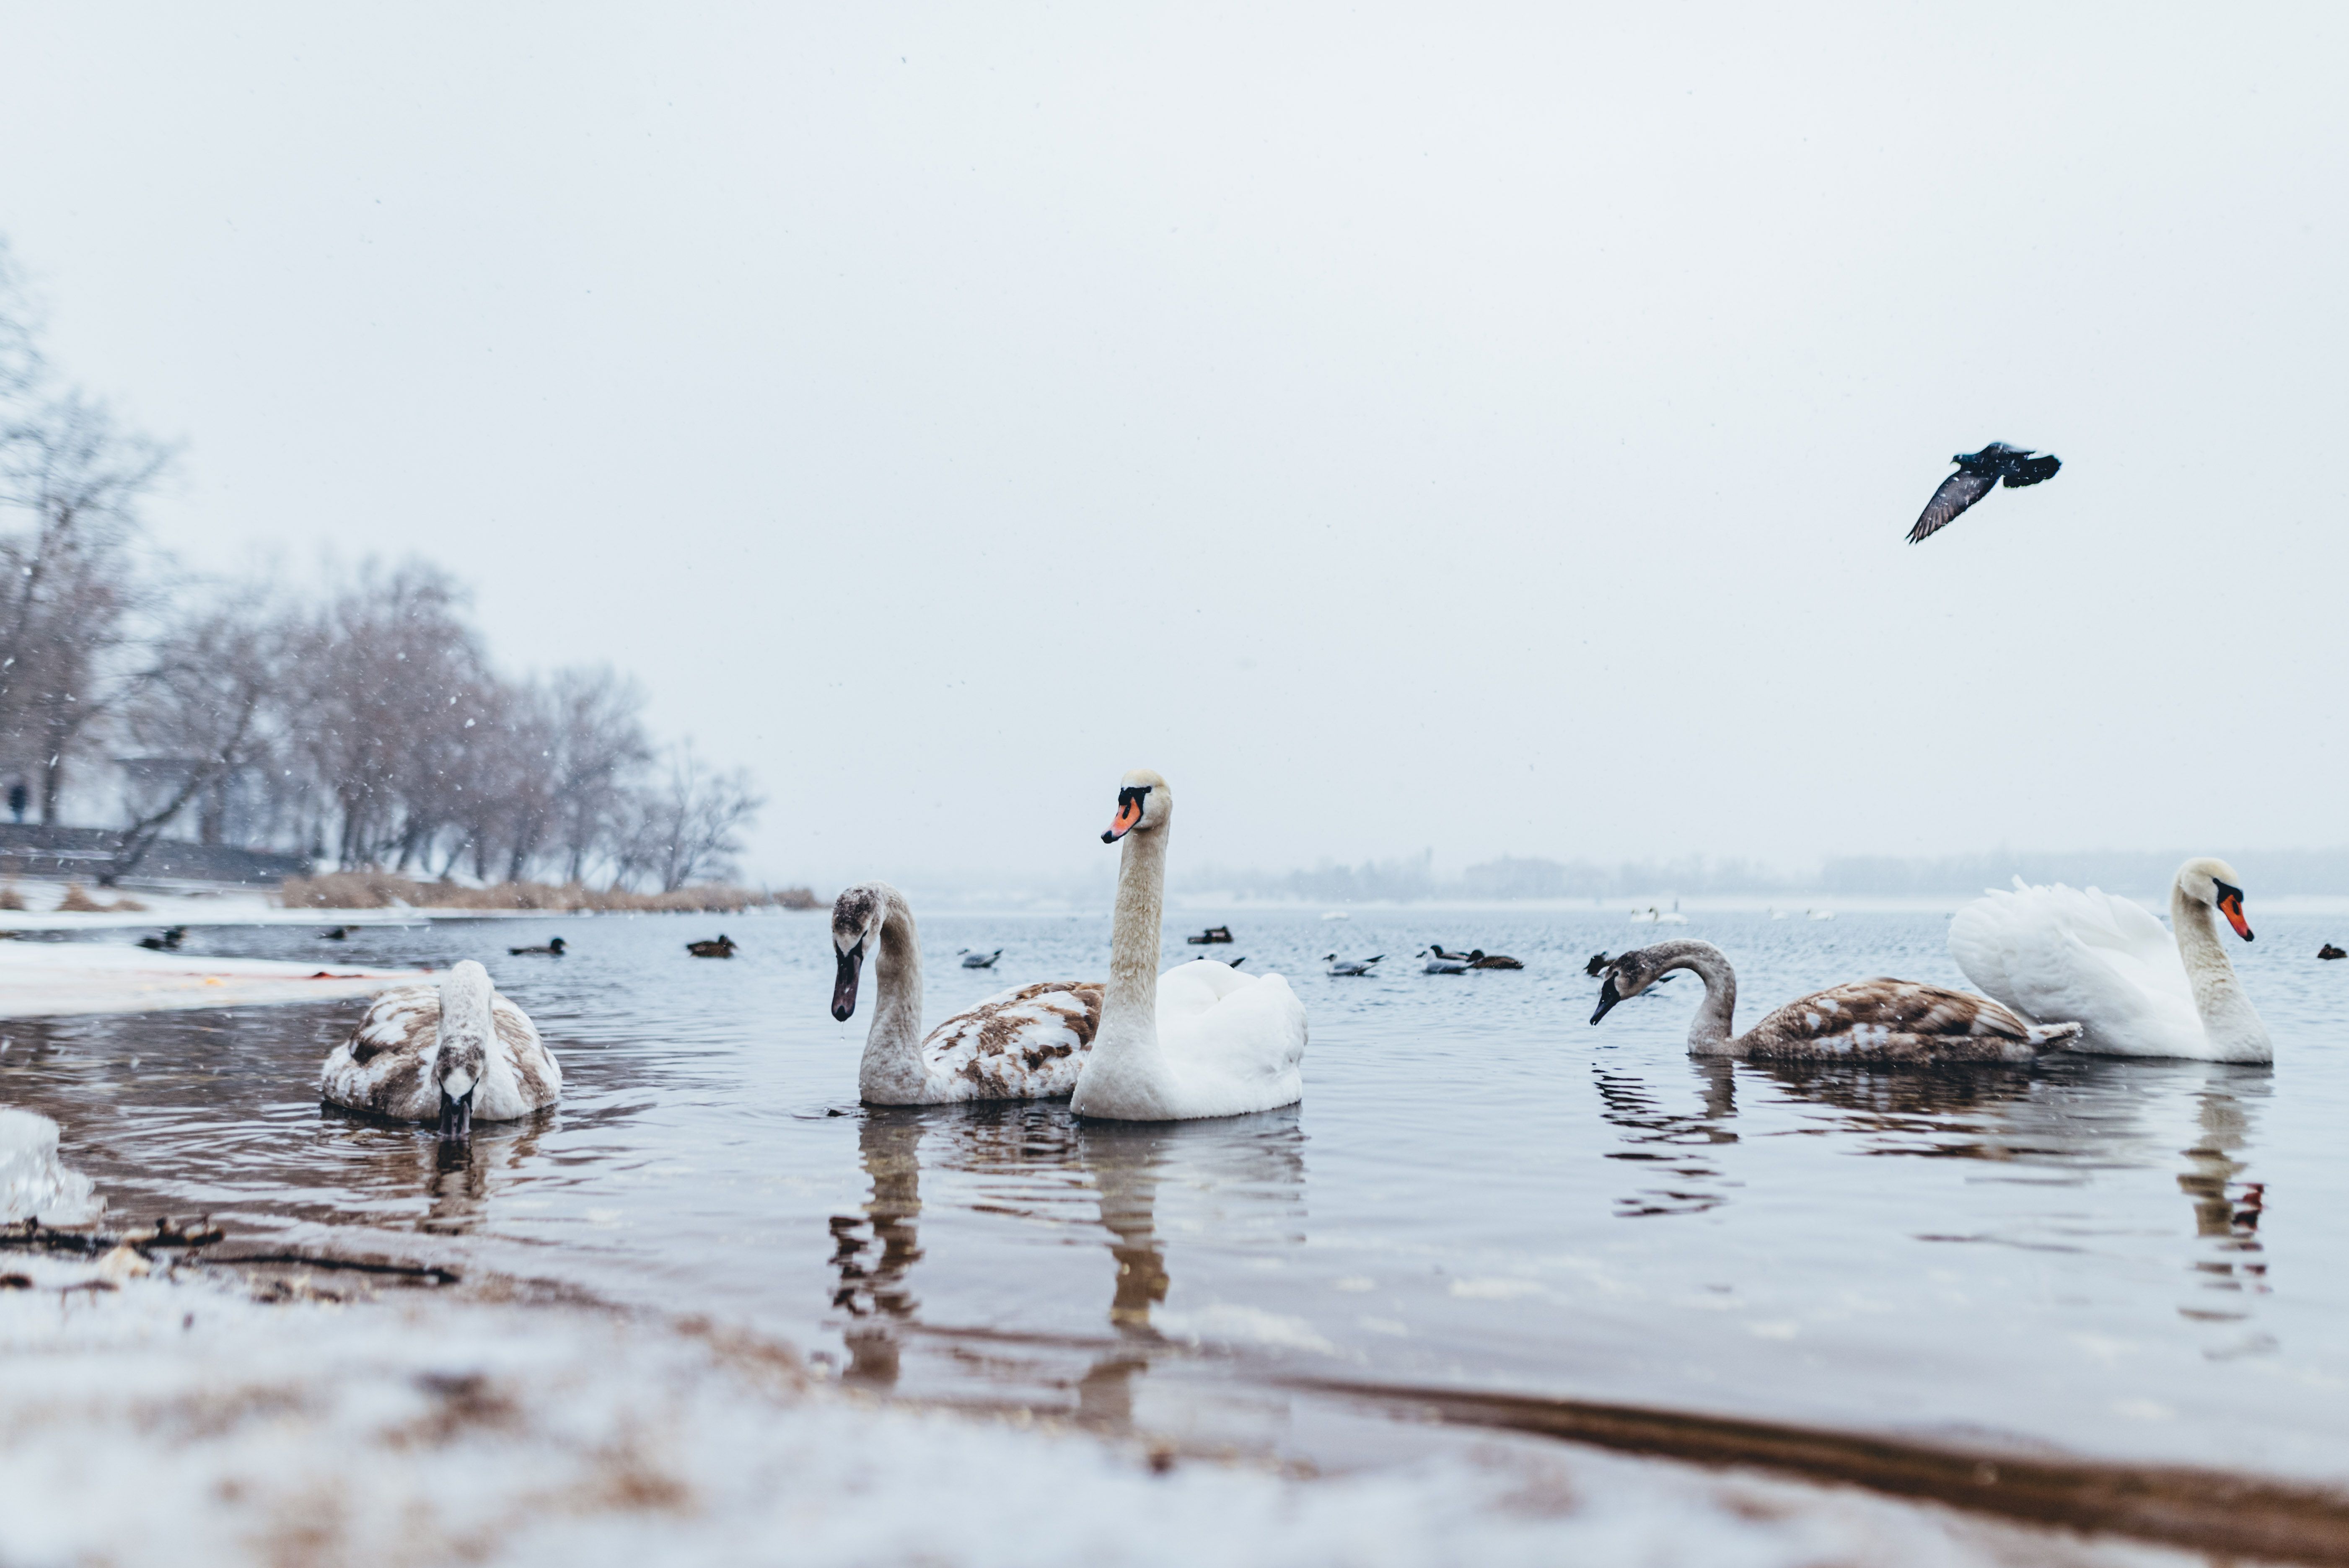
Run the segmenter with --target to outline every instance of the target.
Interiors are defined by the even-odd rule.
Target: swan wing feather
[[[1971,981],[2027,1018],[2043,1023],[2079,1022],[2086,1028],[2077,1048],[2114,1053],[2169,1056],[2199,1054],[2204,1033],[2181,959],[2168,930],[2141,906],[2095,889],[2076,890],[2060,883],[1990,892],[1961,910],[1952,922],[1948,942],[1952,956]]]
[[[1979,995],[1920,983],[1883,977],[1843,985],[1797,999],[1774,1011],[1732,1046],[1733,1054],[1750,1058],[1936,1062],[1964,1061],[2027,1061],[2075,1031],[2038,1030],[2001,1004]]]
[[[1245,1114],[1295,1103],[1302,1095],[1301,1062],[1309,1041],[1305,1010],[1284,977],[1277,973],[1254,977],[1233,970],[1224,990],[1210,1006],[1171,1020],[1162,1012],[1159,1021],[1161,1044],[1177,1078],[1180,1115],[1192,1118]]]
[[[501,993],[492,996],[493,1048],[488,1053],[483,1086],[476,1098],[475,1117],[483,1120],[514,1119],[552,1103],[561,1096],[562,1069],[532,1020],[522,1008]]]
[[[1050,1099],[1071,1095],[1100,1023],[1103,987],[1100,982],[1061,981],[1010,987],[940,1023],[924,1040],[921,1050],[931,1082],[952,1089],[957,1099]]]
[[[1156,1012],[1162,1029],[1171,1021],[1187,1019],[1202,1014],[1226,996],[1252,984],[1249,978],[1221,961],[1197,958],[1164,972],[1158,978]]]
[[[377,995],[348,1037],[330,1052],[321,1069],[320,1090],[324,1099],[347,1108],[406,1119],[426,1119],[438,1115],[438,1096],[429,1078],[437,1047],[440,1004],[437,986],[427,985],[397,987]]]

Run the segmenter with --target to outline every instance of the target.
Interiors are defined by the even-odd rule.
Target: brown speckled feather
[[[439,1096],[430,1077],[439,1040],[440,997],[436,985],[410,985],[387,991],[376,998],[346,1041],[330,1053],[321,1071],[321,1096],[333,1103],[399,1119],[431,1120],[439,1115]],[[480,1121],[511,1120],[554,1102],[561,1093],[561,1070],[528,1016],[502,994],[491,1003],[497,1048],[491,1052],[474,1116]]]
[[[1732,1054],[1751,1058],[1857,1061],[2032,1061],[2045,1047],[2049,1031],[2033,1026],[2003,1006],[1982,996],[1919,983],[1882,977],[1838,985],[1798,999],[1769,1013],[1754,1028],[1730,1042]]]
[[[1071,1094],[1100,1021],[1103,987],[1101,982],[1048,982],[1019,987],[1000,993],[941,1023],[921,1044],[923,1057],[937,1079],[968,1084],[968,1099],[1059,1099]]]

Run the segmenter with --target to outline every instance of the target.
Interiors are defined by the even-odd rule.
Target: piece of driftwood
[[[222,1240],[224,1233],[211,1224],[207,1215],[181,1227],[167,1217],[158,1219],[150,1229],[116,1234],[48,1227],[34,1218],[0,1229],[0,1248],[100,1256],[124,1244],[151,1260],[151,1248],[200,1248]]]

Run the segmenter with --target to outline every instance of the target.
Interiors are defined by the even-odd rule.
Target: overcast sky
[[[608,660],[644,679],[657,727],[755,771],[771,798],[750,868],[776,881],[1090,871],[1122,771],[1154,766],[1178,791],[1177,861],[1270,868],[1402,853],[1622,856],[2344,843],[2344,377],[2349,14],[2333,7],[1927,6],[1138,10],[1133,7],[0,7],[0,224],[48,305],[54,357],[188,456],[153,531],[191,563],[421,553],[471,579],[497,657],[511,670]],[[1952,454],[1998,438],[2061,454],[2057,480],[1994,497],[1922,547],[1902,538]]]

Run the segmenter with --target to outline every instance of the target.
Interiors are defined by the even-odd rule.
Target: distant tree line
[[[1998,851],[1940,857],[1833,856],[1801,870],[1778,869],[1751,860],[1700,857],[1606,862],[1509,856],[1465,867],[1455,878],[1437,875],[1432,854],[1352,865],[1331,864],[1275,875],[1237,874],[1209,869],[1188,879],[1194,891],[1211,887],[1306,903],[1652,899],[1661,896],[1863,896],[1966,897],[2007,885],[2015,874],[2033,883],[2063,882],[2157,902],[2166,897],[2177,867],[2191,854],[2213,852],[2209,847],[2164,851]],[[2349,892],[2349,850],[2238,851],[2217,848],[2266,897]]]
[[[644,724],[642,693],[608,667],[574,668],[518,680],[493,670],[461,583],[431,564],[366,565],[332,588],[305,596],[270,583],[197,582],[142,541],[139,509],[176,456],[54,376],[4,242],[0,242],[0,787],[13,816],[61,826],[69,780],[119,769],[123,820],[106,882],[132,872],[160,836],[189,823],[200,841],[293,850],[355,867],[492,881],[539,877],[668,890],[733,874],[740,837],[762,804],[746,773],[717,771],[686,746],[657,747]]]

